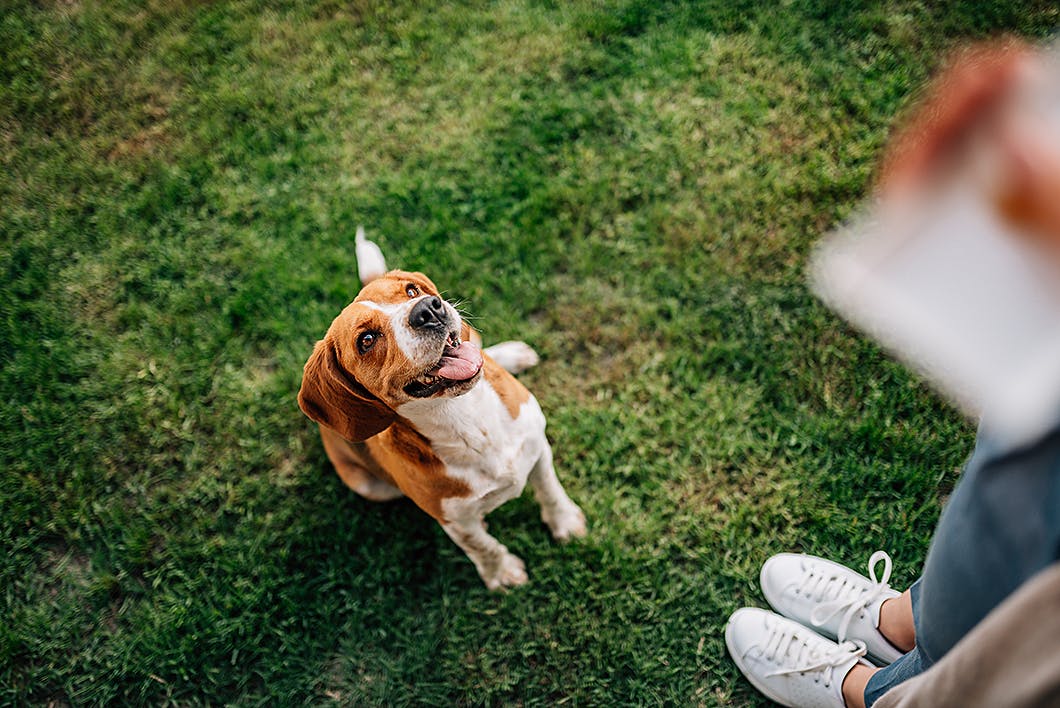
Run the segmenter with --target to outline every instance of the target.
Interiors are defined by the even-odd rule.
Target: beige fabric
[[[1060,564],[1055,564],[1030,580],[993,611],[934,666],[924,673],[891,689],[874,704],[874,708],[935,708],[951,706],[965,708],[1027,708],[1060,707]]]

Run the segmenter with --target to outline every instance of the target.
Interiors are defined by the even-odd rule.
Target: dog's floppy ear
[[[327,337],[317,343],[304,368],[302,384],[298,396],[299,406],[309,418],[334,430],[351,442],[361,442],[385,430],[396,418],[395,412],[363,387],[341,364],[333,341]]]

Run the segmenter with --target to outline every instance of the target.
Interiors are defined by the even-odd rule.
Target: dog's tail
[[[366,239],[363,226],[358,225],[355,240],[355,252],[359,275],[362,285],[366,285],[370,282],[384,275],[387,271],[386,262],[379,247],[374,243]]]

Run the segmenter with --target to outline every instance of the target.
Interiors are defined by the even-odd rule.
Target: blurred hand
[[[974,185],[1006,221],[1017,228],[1012,231],[1047,244],[1060,254],[1060,78],[1057,74],[1057,57],[1046,57],[1020,42],[999,42],[977,46],[956,56],[931,85],[920,103],[890,146],[879,185],[883,201],[900,202],[920,198],[956,175],[971,176]]]

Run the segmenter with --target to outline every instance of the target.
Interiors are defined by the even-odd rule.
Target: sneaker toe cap
[[[731,615],[726,626],[725,636],[727,645],[731,654],[735,657],[742,657],[761,642],[761,638],[768,633],[768,624],[770,613],[762,609],[751,607],[745,607],[737,610]]]
[[[791,599],[786,597],[791,595],[793,584],[800,579],[805,571],[805,564],[808,557],[802,554],[783,553],[772,556],[763,564],[760,575],[761,588],[766,599],[776,610],[783,615]]]

